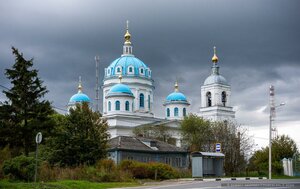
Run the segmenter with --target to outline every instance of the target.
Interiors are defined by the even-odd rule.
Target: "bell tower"
[[[203,118],[208,119],[214,121],[219,121],[231,119],[235,118],[235,113],[231,105],[231,88],[227,81],[219,72],[219,67],[218,63],[219,59],[216,52],[216,47],[214,47],[214,54],[212,58],[212,62],[213,64],[211,70],[211,75],[207,77],[205,81],[203,86],[201,86],[201,101],[200,114]]]

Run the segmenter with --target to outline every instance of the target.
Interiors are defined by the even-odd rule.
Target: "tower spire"
[[[127,19],[126,24],[126,31],[124,37],[125,42],[124,40],[123,51],[123,55],[131,55],[132,53],[132,47],[130,39],[131,39],[131,34],[129,32],[129,22]]]
[[[212,74],[215,75],[219,75],[219,67],[217,63],[218,62],[218,58],[216,54],[217,54],[216,51],[216,47],[214,46],[213,50],[214,48],[214,54],[212,58],[213,65],[212,68]]]
[[[130,42],[131,34],[129,32],[129,22],[127,19],[126,24],[126,32],[124,36],[125,40],[124,45],[131,45],[131,40]]]
[[[78,93],[82,93],[82,85],[81,76],[79,76],[78,90]]]
[[[120,74],[118,78],[119,78],[119,83],[123,82],[122,81],[122,74]]]
[[[176,80],[174,87],[175,88],[175,92],[178,92],[179,90],[178,81]]]
[[[212,62],[216,64],[218,62],[218,58],[216,54],[216,48],[214,45],[214,54],[212,58]]]

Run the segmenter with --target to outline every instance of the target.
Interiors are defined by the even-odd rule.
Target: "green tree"
[[[197,116],[198,115],[191,114],[190,115],[185,117],[183,121],[181,123],[181,129],[184,142],[185,143],[187,144],[191,152],[192,151],[210,151],[210,149],[214,141],[213,140],[211,125],[209,121]]]
[[[276,138],[272,140],[272,173],[275,174],[280,174],[282,173],[282,169],[281,160],[284,158],[292,158],[294,154],[298,152],[297,146],[294,140],[289,137],[289,136],[285,135],[281,135],[276,137]],[[263,148],[260,150],[256,151],[250,159],[249,162],[249,169],[253,171],[258,171],[259,173],[263,173],[263,171],[266,175],[268,171],[268,159],[269,147],[265,147],[267,148]]]
[[[6,77],[10,80],[12,85],[11,89],[3,91],[8,100],[4,102],[2,106],[0,106],[0,147],[4,147],[1,145],[10,145],[10,147],[24,149],[24,153],[28,156],[29,152],[34,149],[35,143],[34,139],[37,132],[42,132],[47,135],[52,128],[49,122],[49,116],[53,111],[49,101],[43,100],[44,95],[47,93],[46,87],[41,84],[43,83],[38,76],[38,70],[32,69],[33,63],[33,59],[27,60],[24,58],[22,53],[20,54],[16,48],[12,47],[12,51],[15,56],[15,62],[11,69],[6,69]]]
[[[247,130],[243,128],[235,122],[229,121],[223,122],[215,122],[211,124],[213,133],[214,141],[217,143],[221,143],[221,152],[225,154],[224,168],[226,175],[234,176],[240,173],[245,170],[246,166],[246,161],[245,156],[251,149],[253,145],[253,142],[247,134]]]
[[[93,165],[98,160],[107,156],[107,144],[109,137],[109,135],[107,131],[108,127],[106,120],[102,117],[100,113],[92,111],[86,102],[81,105],[77,104],[76,108],[70,110],[70,114],[66,115],[65,119],[59,116],[55,118],[58,125],[56,128],[58,132],[56,136],[50,138],[47,145],[48,149],[48,159],[51,164],[58,164],[61,166],[75,166],[83,164]]]

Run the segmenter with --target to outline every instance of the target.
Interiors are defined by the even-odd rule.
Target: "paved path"
[[[264,180],[258,179],[252,179],[248,180],[242,179],[233,180],[229,179],[221,179],[221,181],[216,181],[216,179],[204,179],[203,181],[188,179],[184,180],[175,180],[167,181],[152,183],[146,183],[146,186],[132,187],[126,189],[218,189],[222,188],[226,189],[230,188],[239,189],[253,189],[257,188],[280,189],[286,189],[291,188],[296,189],[300,189],[300,179],[280,179],[270,180],[262,179]]]

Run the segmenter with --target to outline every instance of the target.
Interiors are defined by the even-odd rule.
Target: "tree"
[[[272,140],[272,173],[275,174],[280,174],[282,173],[282,169],[281,160],[284,158],[292,158],[294,154],[298,152],[297,146],[294,140],[289,137],[289,136],[285,135],[281,135],[276,137],[276,138]],[[257,171],[260,173],[264,172],[266,174],[268,171],[268,159],[269,147],[265,147],[267,148],[263,148],[260,150],[256,151],[250,159],[249,162],[249,169],[253,171]]]
[[[87,103],[83,103],[82,105],[77,104],[76,108],[70,110],[70,114],[65,116],[65,118],[60,117],[56,117],[57,124],[61,126],[56,127],[59,131],[57,135],[48,139],[48,143],[47,145],[49,153],[48,155],[48,159],[51,164],[58,164],[61,166],[75,166],[83,164],[93,165],[98,160],[102,158],[106,157],[108,145],[107,144],[109,137],[108,130],[108,125],[106,121],[99,112],[93,112],[89,107]]]
[[[27,60],[24,58],[22,53],[20,54],[18,50],[12,47],[13,54],[15,55],[15,63],[12,67],[12,69],[6,69],[6,77],[11,80],[12,88],[8,90],[3,91],[8,100],[4,102],[2,106],[0,106],[0,137],[1,135],[0,141],[1,145],[10,145],[10,147],[14,147],[24,149],[24,152],[27,157],[29,152],[34,149],[35,144],[34,139],[37,132],[42,132],[47,135],[47,134],[52,128],[49,124],[49,115],[53,113],[50,102],[42,99],[47,92],[47,88],[41,84],[43,83],[38,76],[38,70],[32,69],[33,63],[33,59]]]
[[[195,115],[190,115],[185,117],[181,124],[181,128],[184,142],[189,146],[190,151],[206,151],[211,152],[215,151],[215,143],[221,143],[221,152],[225,154],[224,167],[225,173],[228,175],[232,175],[237,174],[244,170],[246,166],[246,162],[245,157],[248,151],[253,147],[253,143],[250,138],[247,134],[247,130],[242,128],[240,125],[234,122],[230,122],[226,121],[222,122],[211,122]]]
[[[197,116],[198,115],[191,114],[190,115],[185,117],[181,124],[181,129],[184,143],[186,143],[189,147],[190,151],[209,151],[211,145],[213,141],[212,131],[211,126],[209,121]]]
[[[233,176],[240,173],[245,170],[246,166],[246,160],[245,158],[248,153],[253,147],[253,142],[247,133],[247,130],[242,127],[238,123],[230,121],[225,121],[223,122],[216,122],[212,123],[212,128],[214,140],[216,142],[221,143],[221,150],[223,154],[224,152],[225,157],[224,164],[224,168],[226,175],[230,175]]]

